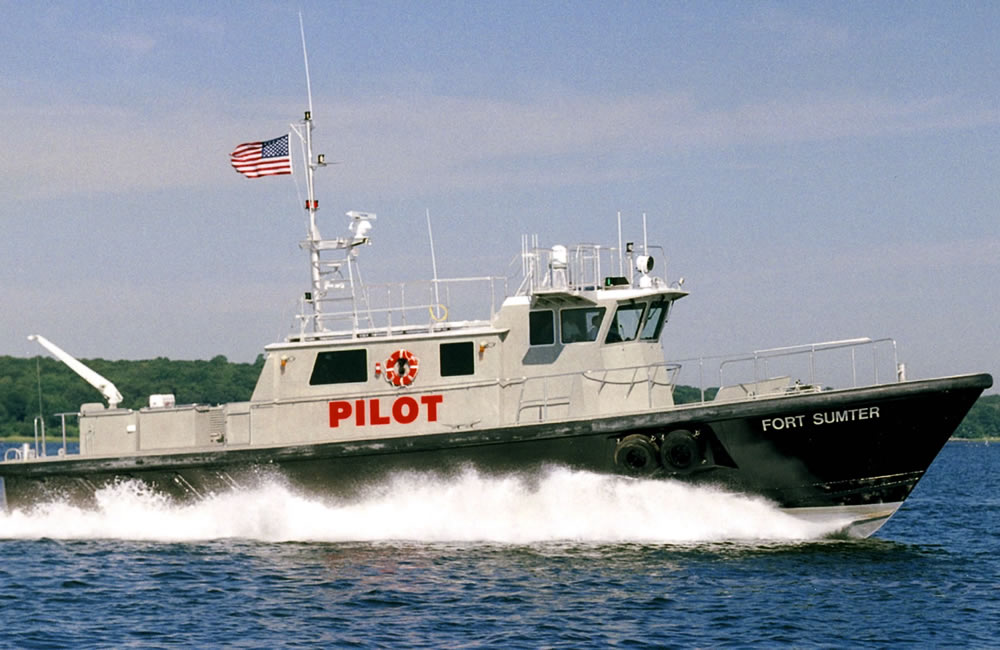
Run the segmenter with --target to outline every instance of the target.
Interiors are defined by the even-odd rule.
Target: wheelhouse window
[[[564,309],[560,311],[560,320],[561,342],[565,344],[580,342],[591,342],[596,340],[599,332],[605,311],[605,307],[588,307],[582,308]]]
[[[442,377],[454,376],[471,375],[475,373],[474,354],[474,344],[470,342],[446,343],[440,345],[440,372]]]
[[[669,301],[661,301],[651,305],[648,311],[642,330],[640,338],[643,340],[658,340],[660,336],[670,305]]]
[[[533,311],[529,312],[529,345],[551,345],[555,343],[554,311],[549,310],[542,311]]]
[[[309,382],[310,385],[320,385],[362,382],[367,381],[367,356],[365,349],[347,350],[318,352]]]
[[[619,304],[612,319],[612,321],[605,339],[605,343],[611,343],[636,340],[645,307],[644,302],[635,304]]]

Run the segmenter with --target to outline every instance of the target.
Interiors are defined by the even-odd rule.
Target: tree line
[[[229,362],[225,356],[219,355],[207,361],[170,360],[162,357],[148,360],[84,360],[85,364],[112,381],[122,393],[124,399],[120,407],[138,409],[148,405],[148,395],[174,393],[178,404],[216,404],[249,400],[264,363],[263,354],[252,363]],[[102,395],[58,360],[48,357],[20,358],[0,355],[0,438],[33,435],[35,417],[43,413],[48,431],[58,426],[57,413],[76,413],[82,403],[104,401]],[[979,398],[956,432],[956,437],[974,439],[1000,436],[1000,395],[987,395]],[[680,404],[701,400],[701,390],[686,386],[677,386],[674,399]],[[76,434],[75,417],[67,420],[68,433]],[[705,390],[705,399],[713,399],[716,389]]]
[[[113,382],[125,398],[119,407],[137,409],[148,406],[148,396],[154,394],[175,394],[177,404],[215,404],[249,400],[264,363],[264,356],[260,354],[254,363],[235,363],[220,355],[208,360],[171,360],[162,357],[146,360],[119,360],[89,359],[82,362]],[[46,416],[46,427],[50,430],[59,423],[57,413],[77,413],[81,404],[91,402],[106,402],[101,394],[61,362],[51,357],[18,358],[0,355],[0,437],[33,435],[35,417],[42,413]],[[67,431],[76,433],[76,418],[67,418]]]

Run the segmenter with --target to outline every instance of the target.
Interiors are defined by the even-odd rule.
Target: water
[[[873,539],[830,539],[830,531],[796,521],[758,500],[675,484],[633,481],[555,469],[542,476],[489,479],[470,472],[445,485],[417,475],[400,476],[353,503],[302,498],[277,481],[243,494],[223,494],[189,506],[170,503],[132,483],[102,493],[98,508],[86,511],[57,503],[0,515],[0,604],[3,614],[0,644],[13,647],[164,646],[548,647],[827,646],[994,646],[1000,623],[1000,544],[996,540],[1000,495],[1000,445],[949,443],[906,504]]]

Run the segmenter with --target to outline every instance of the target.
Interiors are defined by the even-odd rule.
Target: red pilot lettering
[[[401,424],[407,424],[411,423],[417,419],[419,412],[419,406],[415,399],[408,396],[404,396],[395,401],[392,408],[392,414],[395,421]]]
[[[338,427],[340,420],[350,416],[351,412],[351,403],[344,401],[331,401],[329,404],[329,413],[330,427],[334,428]]]
[[[352,401],[332,401],[328,402],[329,418],[329,427],[338,428],[343,420],[353,417],[355,427],[391,424],[391,423],[407,425],[422,419],[428,422],[437,422],[439,415],[439,407],[443,402],[443,395],[423,395],[418,398],[410,396],[400,396],[393,401],[386,414],[382,413],[383,406],[380,399],[356,399]]]
[[[443,400],[443,395],[425,395],[421,397],[421,403],[427,405],[428,417],[428,422],[433,422],[437,421],[437,407]]]
[[[390,424],[391,420],[389,416],[382,416],[379,411],[379,400],[374,399],[369,401],[370,409],[370,419],[372,425]]]

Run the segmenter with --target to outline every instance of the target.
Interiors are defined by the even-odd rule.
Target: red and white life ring
[[[417,374],[419,362],[417,358],[410,351],[403,349],[399,349],[392,354],[385,362],[385,377],[388,382],[395,386],[408,386],[412,384]]]

